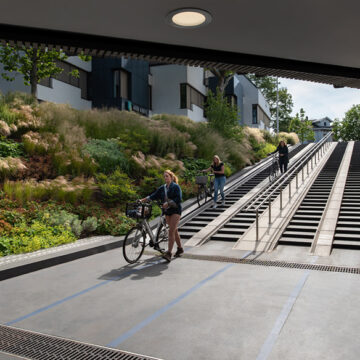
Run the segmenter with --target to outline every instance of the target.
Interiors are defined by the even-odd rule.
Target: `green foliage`
[[[31,94],[35,96],[37,83],[42,79],[60,74],[63,70],[60,66],[59,68],[57,61],[64,61],[69,57],[61,50],[45,48],[37,48],[7,44],[0,47],[0,61],[3,65],[3,71],[1,75],[6,81],[14,81],[15,77],[13,73],[17,72],[23,75],[24,84],[28,86],[31,85]],[[78,70],[74,70],[69,74],[75,77],[79,76]]]
[[[75,241],[76,239],[72,232],[60,225],[52,227],[37,221],[30,225],[24,223],[12,228],[9,235],[5,236],[0,236],[0,256],[3,256],[13,254],[19,254],[60,245]]]
[[[211,162],[207,160],[199,158],[197,159],[191,158],[187,158],[182,160],[186,169],[183,175],[183,178],[187,181],[194,181],[195,177],[203,170],[208,168],[211,164]]]
[[[93,158],[94,158],[99,165],[99,170],[103,173],[108,174],[114,171],[118,167],[125,172],[129,172],[129,165],[128,161],[126,157],[120,150],[118,145],[112,140],[108,140],[92,139],[84,146],[83,151],[88,154]]]
[[[51,212],[44,214],[43,221],[47,224],[51,226],[58,226],[60,225],[71,231],[74,235],[78,238],[83,235],[88,235],[96,230],[97,226],[97,219],[94,217],[89,217],[85,220],[81,221],[77,215],[70,213],[64,210],[59,211]]]
[[[150,194],[156,190],[160,185],[164,183],[164,169],[158,169],[152,168],[147,170],[147,175],[142,178],[139,184],[139,190],[140,196],[146,196]]]
[[[308,120],[308,119],[307,115],[305,118],[305,111],[301,108],[299,113],[295,114],[297,115],[291,119],[289,127],[289,131],[295,132],[298,136],[301,142],[307,141],[307,140],[311,141],[315,139],[312,122]]]
[[[97,229],[97,233],[103,235],[110,235],[117,236],[124,235],[136,224],[135,220],[129,218],[122,214],[118,214],[114,216],[104,216],[99,219],[99,224]]]
[[[344,141],[360,141],[360,104],[356,105],[353,105],[350,110],[345,113],[345,116],[342,122],[336,120],[333,125],[333,130],[335,134],[335,139],[341,139]]]
[[[277,84],[278,78],[269,76],[258,77],[252,74],[248,74],[247,76],[261,91],[270,106],[271,118],[273,121],[273,127],[276,131],[277,96]],[[293,101],[292,96],[285,87],[278,87],[279,99],[279,131],[288,131],[289,124],[291,119],[290,115],[292,111],[293,105]]]
[[[218,131],[222,134],[227,137],[231,137],[232,129],[238,124],[239,120],[237,111],[236,107],[230,105],[221,92],[217,89],[215,96],[210,90],[208,93],[206,104],[205,103],[206,116],[208,119],[210,127]]]
[[[122,173],[120,169],[117,169],[115,172],[108,176],[104,174],[99,174],[97,177],[98,185],[100,189],[102,197],[107,204],[112,204],[113,205],[120,202],[124,202],[132,199],[136,199],[138,196],[133,184],[129,177],[126,174]]]
[[[24,155],[24,146],[22,143],[18,143],[11,140],[0,140],[0,157],[19,157]]]
[[[5,101],[3,96],[1,96],[0,101],[0,120],[6,121],[5,122],[9,125],[10,125],[14,123],[18,115],[11,111],[9,106]]]
[[[274,144],[265,143],[257,150],[256,155],[261,159],[266,157],[268,153],[272,152],[276,150],[276,146],[272,145]]]

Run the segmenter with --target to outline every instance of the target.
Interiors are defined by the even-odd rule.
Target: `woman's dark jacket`
[[[288,153],[288,147],[286,145],[282,147],[282,146],[279,145],[275,151],[270,154],[273,154],[279,151],[279,160],[281,162],[287,163],[289,162]],[[282,153],[283,155],[284,156],[280,156]]]
[[[164,185],[160,186],[157,190],[148,197],[152,200],[159,200],[163,203],[164,203],[169,200],[173,200],[173,201],[176,205],[176,207],[169,206],[167,209],[164,209],[164,213],[167,215],[177,214],[181,215],[182,209],[181,205],[182,197],[182,193],[181,189],[179,185],[173,182],[171,182],[168,189],[167,190],[167,198],[169,199],[166,199]]]

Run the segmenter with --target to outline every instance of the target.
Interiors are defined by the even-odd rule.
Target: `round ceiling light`
[[[195,28],[203,26],[211,22],[212,18],[210,14],[206,11],[200,9],[188,8],[185,8],[172,11],[167,15],[167,22],[173,26],[181,28]]]

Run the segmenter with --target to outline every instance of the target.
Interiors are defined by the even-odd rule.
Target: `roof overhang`
[[[83,51],[93,56],[108,57],[129,57],[159,62],[218,68],[234,71],[240,74],[254,73],[260,76],[268,75],[331,84],[337,87],[346,87],[360,88],[360,47],[355,46],[358,41],[358,15],[360,11],[360,2],[356,0],[339,3],[326,0],[309,0],[297,1],[279,0],[274,2],[234,1],[228,0],[222,1],[196,0],[196,6],[212,13],[213,22],[199,29],[187,30],[171,27],[165,22],[166,15],[175,8],[191,5],[185,0],[170,1],[166,0],[109,0],[101,2],[91,2],[84,0],[56,2],[45,0],[32,1],[24,0],[4,0],[0,5],[0,39],[4,42],[11,42],[33,46],[62,48],[70,55],[75,55]]]

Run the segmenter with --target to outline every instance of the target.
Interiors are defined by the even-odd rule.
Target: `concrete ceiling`
[[[298,72],[305,74],[321,74],[307,80],[331,83],[340,86],[360,87],[360,67],[359,24],[360,0],[346,0],[341,2],[334,0],[275,0],[271,1],[249,0],[105,0],[64,0],[60,1],[46,0],[1,0],[0,5],[0,24],[6,25],[0,28],[0,38],[7,40],[37,41],[33,34],[29,39],[26,29],[20,28],[15,37],[11,40],[11,25],[41,29],[42,33],[41,42],[48,44],[54,37],[54,45],[58,44],[55,39],[63,31],[72,33],[76,39],[76,34],[82,34],[94,36],[110,39],[113,47],[117,45],[125,47],[123,52],[133,54],[135,49],[127,49],[123,40],[138,40],[136,55],[151,55],[151,48],[156,49],[158,45],[172,45],[172,63],[174,57],[181,58],[181,49],[186,52],[186,59],[205,60],[204,54],[212,61],[219,63],[253,66],[259,69],[278,69],[286,71],[277,75],[291,78],[306,78],[297,75]],[[174,9],[187,7],[201,8],[211,13],[213,21],[206,26],[196,29],[180,29],[168,25],[165,20],[167,14]],[[43,30],[56,30],[59,32],[47,33]],[[115,50],[104,45],[102,50]],[[334,76],[333,80],[321,76]],[[90,48],[91,42],[83,45]],[[232,69],[241,72],[241,67]],[[339,78],[351,80],[341,82]],[[189,47],[197,49],[193,53]],[[163,51],[171,47],[162,47]],[[45,43],[44,36],[49,38]]]

